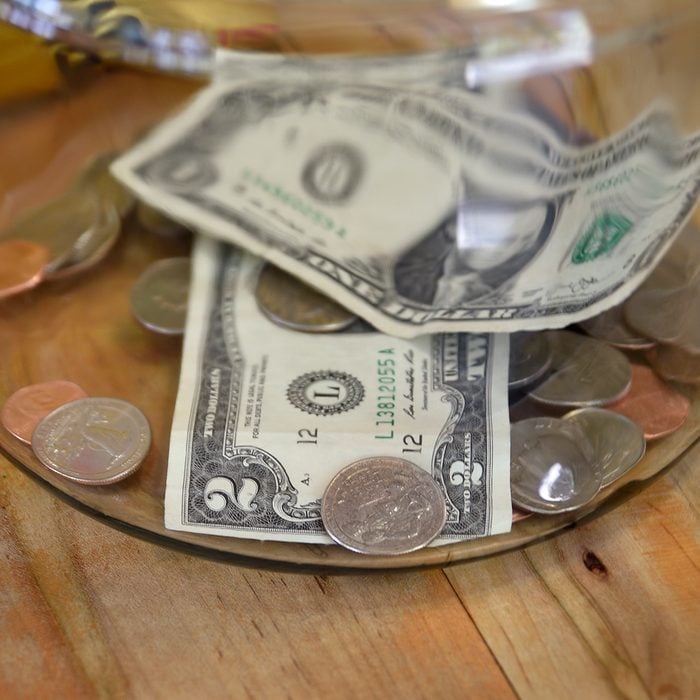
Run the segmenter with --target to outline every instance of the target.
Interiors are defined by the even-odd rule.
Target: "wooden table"
[[[402,573],[330,576],[248,569],[198,557],[138,539],[76,510],[3,457],[0,463],[0,697],[267,698],[510,698],[700,698],[700,553],[698,525],[698,447],[646,489],[616,509],[562,535],[520,551],[443,569]]]
[[[547,541],[516,552],[446,568],[416,572],[331,576],[241,568],[228,562],[213,561],[139,539],[81,512],[0,454],[0,698],[62,697],[207,698],[386,698],[509,698],[700,697],[700,562],[697,467],[699,446],[641,492],[615,509]],[[126,146],[129,136],[155,120],[193,88],[159,79],[159,100],[151,99],[152,76],[131,77],[125,84],[118,75],[71,100],[48,101],[21,114],[6,112],[0,123],[0,148],[15,167],[2,169],[0,227],[12,222],[26,206],[53,198],[72,181],[92,151]]]

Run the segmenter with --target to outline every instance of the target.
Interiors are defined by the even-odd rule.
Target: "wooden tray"
[[[127,221],[125,235],[109,259],[83,276],[49,284],[0,304],[0,336],[3,342],[3,361],[0,370],[0,403],[21,386],[52,379],[66,379],[80,384],[89,395],[121,397],[140,407],[149,418],[153,432],[153,446],[141,469],[127,480],[111,486],[89,488],[63,479],[42,466],[28,447],[0,429],[0,447],[11,458],[71,500],[114,523],[170,543],[194,547],[201,553],[229,557],[240,563],[308,566],[317,569],[380,569],[433,566],[472,559],[520,547],[557,532],[590,515],[614,505],[638,490],[642,484],[673,462],[700,436],[700,401],[695,391],[692,414],[681,431],[651,446],[646,457],[626,477],[602,493],[589,505],[576,513],[557,516],[536,516],[516,524],[510,534],[425,549],[399,557],[368,557],[334,546],[266,542],[166,530],[162,521],[170,425],[176,394],[181,352],[181,340],[159,336],[142,328],[130,315],[129,290],[142,271],[156,258],[188,254],[189,241],[165,240],[143,231],[132,221]]]
[[[398,557],[367,557],[333,546],[264,542],[165,530],[163,523],[163,500],[170,426],[179,372],[181,341],[147,332],[130,316],[129,293],[134,282],[149,263],[158,258],[187,254],[190,242],[160,239],[139,229],[132,221],[125,225],[125,235],[108,260],[82,276],[45,285],[30,293],[0,302],[0,341],[3,347],[0,368],[0,403],[23,385],[61,378],[79,383],[90,396],[111,396],[125,399],[139,406],[150,419],[154,442],[142,469],[125,481],[109,487],[84,487],[65,480],[43,467],[28,448],[0,427],[0,450],[75,505],[141,535],[196,549],[201,554],[225,557],[238,563],[335,570],[376,569],[434,566],[477,558],[520,547],[558,532],[591,515],[598,514],[637,492],[647,481],[674,461],[700,437],[700,388],[692,392],[693,410],[682,430],[651,446],[644,461],[580,512],[554,517],[536,516],[518,523],[509,534],[431,548]],[[115,71],[104,74],[85,87],[7,110],[0,126],[0,149],[15,166],[4,170],[0,179],[0,228],[5,228],[24,210],[58,196],[73,182],[84,165],[98,153],[125,148],[145,128],[158,121],[196,89],[197,85],[147,73]],[[596,112],[589,121],[589,131],[595,131]],[[586,102],[576,109],[584,115]]]

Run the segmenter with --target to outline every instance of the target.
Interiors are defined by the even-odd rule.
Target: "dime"
[[[47,267],[46,274],[46,280],[53,280],[62,279],[84,271],[96,265],[104,259],[112,249],[118,240],[121,229],[121,220],[116,209],[113,205],[108,205],[99,212],[98,218],[91,227],[81,234],[64,256],[51,262]]]
[[[81,387],[69,381],[56,380],[27,386],[13,393],[6,401],[0,413],[0,420],[5,428],[13,435],[25,443],[30,443],[33,431],[38,423],[47,415],[56,408],[64,404],[77,399],[88,396]]]
[[[606,405],[622,397],[630,387],[631,377],[630,362],[623,353],[601,341],[568,331],[549,331],[547,335],[552,351],[552,374],[528,394],[539,403],[551,406],[577,407]]]
[[[411,462],[396,457],[371,457],[354,462],[337,473],[328,486],[322,499],[321,516],[328,534],[339,544],[358,553],[378,555],[396,555],[414,551],[428,544],[441,532],[446,519],[445,496],[433,478]]]
[[[156,332],[171,335],[183,334],[185,325],[190,279],[190,259],[185,257],[163,259],[152,264],[141,276],[133,288],[131,294],[132,312],[139,322],[147,328]]]
[[[513,504],[520,509],[538,513],[551,514],[575,510],[590,501],[599,491],[603,476],[603,470],[596,458],[595,450],[583,430],[572,422],[561,419],[540,417],[523,420],[511,426],[511,496]]]
[[[508,390],[518,389],[534,383],[546,373],[550,366],[552,357],[550,346],[545,333],[518,332],[510,334],[510,345]]]
[[[680,348],[669,345],[661,345],[647,352],[646,358],[657,373],[667,380],[696,385],[700,383],[700,355],[688,352]]]
[[[628,350],[644,350],[655,346],[655,342],[636,333],[625,323],[622,305],[618,305],[602,313],[578,324],[587,334],[595,338],[602,340],[615,347]]]
[[[92,485],[107,485],[126,478],[140,466],[150,447],[151,435],[149,423],[141,411],[131,404],[120,399],[99,397],[79,399],[60,406],[46,416],[36,427],[32,436],[32,447],[36,456],[47,468],[75,482]]]
[[[648,367],[632,363],[632,381],[630,390],[627,395],[620,400],[609,405],[608,408],[629,418],[642,428],[645,439],[649,441],[666,436],[674,432],[684,423],[690,412],[690,402],[684,395],[674,390],[662,380]]]
[[[36,242],[21,240],[6,240],[0,242],[0,300],[36,286],[42,280],[45,267],[50,258],[50,252],[47,247]]]
[[[562,418],[576,424],[584,431],[594,448],[597,461],[603,468],[602,487],[610,485],[637,464],[645,454],[646,442],[641,428],[630,419],[619,413],[601,408],[586,407],[569,412]]]
[[[190,231],[188,228],[168,217],[156,209],[147,205],[142,202],[138,202],[136,209],[136,218],[140,225],[147,231],[163,237],[176,237],[185,235],[189,235]]]
[[[260,271],[257,283],[256,294],[258,305],[265,315],[277,325],[298,331],[322,333],[339,331],[349,327],[358,317],[319,292],[272,265],[266,264]]]

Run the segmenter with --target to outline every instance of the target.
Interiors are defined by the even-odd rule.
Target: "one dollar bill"
[[[263,261],[233,247],[200,237],[195,250],[182,369],[172,428],[165,502],[165,525],[172,529],[229,536],[302,542],[329,543],[320,518],[321,499],[329,481],[341,468],[358,459],[375,456],[404,457],[431,474],[445,495],[447,521],[438,543],[509,531],[511,525],[509,424],[507,402],[508,336],[483,334],[446,334],[412,340],[398,339],[361,327],[336,334],[304,334],[275,325],[259,310],[253,290]]]
[[[503,114],[484,98],[450,86],[421,89],[400,85],[338,83],[298,78],[285,82],[283,63],[276,81],[218,82],[203,91],[184,111],[114,164],[114,173],[144,200],[207,234],[243,246],[316,287],[384,332],[407,338],[432,332],[510,331],[563,326],[590,316],[623,300],[643,280],[690,215],[700,189],[700,135],[683,140],[675,135],[670,112],[659,107],[648,111],[622,133],[586,146],[567,145],[545,124],[525,115]]]

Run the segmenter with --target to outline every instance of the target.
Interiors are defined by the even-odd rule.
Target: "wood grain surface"
[[[82,512],[17,463],[32,457],[13,444],[13,462],[0,455],[0,698],[435,698],[700,698],[700,557],[697,468],[700,446],[695,446],[652,483],[618,506],[568,531],[518,551],[442,569],[336,576],[268,570],[215,561],[138,538]],[[50,378],[63,367],[80,367],[80,379],[95,396],[120,384],[130,400],[151,401],[149,415],[160,441],[168,431],[179,342],[155,338],[132,323],[126,301],[101,281],[107,270],[131,270],[179,244],[124,241],[107,263],[82,278],[39,290],[0,308],[2,398],[28,378]],[[25,113],[0,116],[0,145],[17,167],[1,169],[0,228],[10,223],[31,204],[47,201],[67,188],[91,154],[126,146],[139,132],[179,103],[194,86],[156,76],[115,73],[73,96],[42,100]],[[94,295],[83,309],[85,323],[78,324],[60,310],[83,294],[87,284]],[[135,482],[148,500],[158,495],[158,478],[146,470]],[[23,320],[40,299],[45,306],[43,326]],[[590,123],[604,131],[610,126],[593,109]],[[569,85],[574,92],[587,82],[574,75]],[[123,378],[124,366],[137,367],[136,376]],[[674,456],[693,440],[674,445]]]

